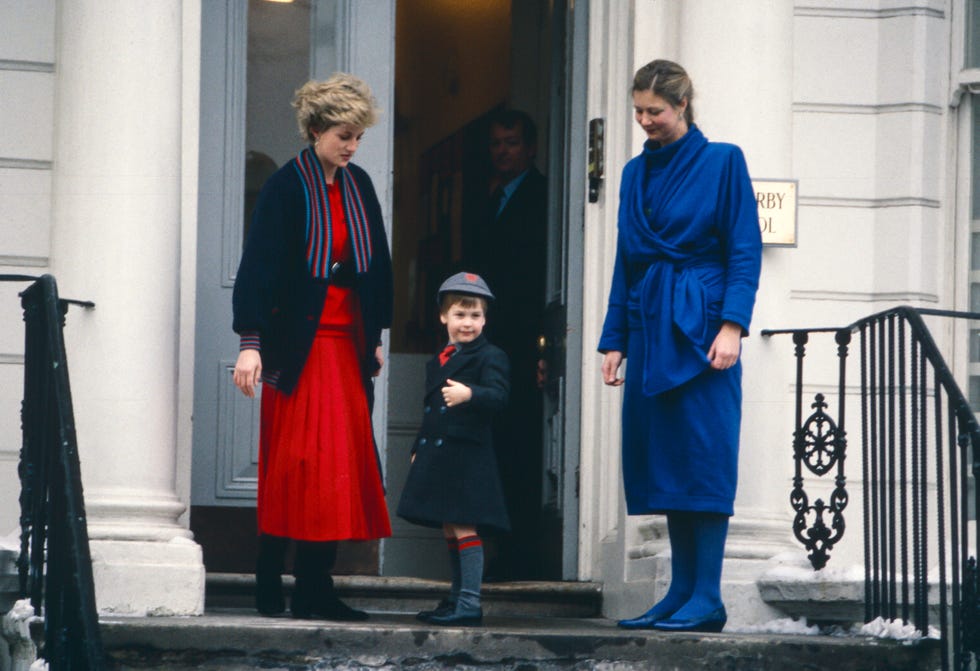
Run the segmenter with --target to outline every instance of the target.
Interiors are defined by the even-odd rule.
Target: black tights
[[[330,575],[336,562],[337,552],[337,542],[295,541],[296,546],[293,573],[297,580],[305,581],[309,580],[324,579],[331,583]],[[263,575],[281,575],[285,568],[285,556],[291,539],[263,534],[259,538],[259,547],[256,573]]]

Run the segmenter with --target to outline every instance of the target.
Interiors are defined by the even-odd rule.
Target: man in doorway
[[[541,545],[540,520],[542,477],[542,396],[538,379],[539,340],[543,324],[547,259],[547,208],[546,179],[534,165],[537,147],[537,127],[526,112],[507,109],[492,114],[489,124],[489,153],[491,166],[485,215],[476,236],[478,242],[471,257],[476,267],[497,294],[487,332],[496,344],[506,351],[511,361],[511,397],[507,409],[497,417],[495,443],[504,491],[512,523],[511,535],[496,540],[496,556],[488,556],[488,580],[537,579],[551,576],[542,575],[540,558],[549,552]]]

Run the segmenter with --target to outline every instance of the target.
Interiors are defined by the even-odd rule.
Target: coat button
[[[427,441],[426,438],[421,438],[419,441],[419,446],[423,446],[425,445]]]
[[[440,412],[441,414],[445,414],[447,411],[447,407],[444,405],[440,407]]]
[[[440,438],[441,439],[437,439],[433,442],[436,447],[440,447],[443,443],[442,439]]]
[[[431,410],[431,407],[427,405],[424,408],[424,413],[428,414]]]

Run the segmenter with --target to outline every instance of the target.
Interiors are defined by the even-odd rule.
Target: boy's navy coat
[[[510,527],[500,482],[492,441],[491,423],[494,415],[506,405],[510,389],[508,356],[482,336],[465,345],[442,367],[436,355],[427,363],[422,427],[412,448],[415,459],[410,469],[397,511],[399,516],[413,523],[439,528],[445,523],[485,526],[506,530]],[[445,406],[441,391],[449,379],[467,385],[472,391],[472,397],[468,402],[452,407]]]

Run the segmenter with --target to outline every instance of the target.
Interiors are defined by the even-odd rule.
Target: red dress
[[[353,289],[329,286],[320,319],[317,334],[295,389],[288,396],[266,384],[262,388],[257,507],[259,533],[306,541],[363,540],[391,536],[391,530],[373,438],[371,419],[363,386],[357,336],[361,326],[357,295]],[[346,262],[350,260],[351,250],[338,187],[334,183],[328,190],[332,224],[331,258]]]

